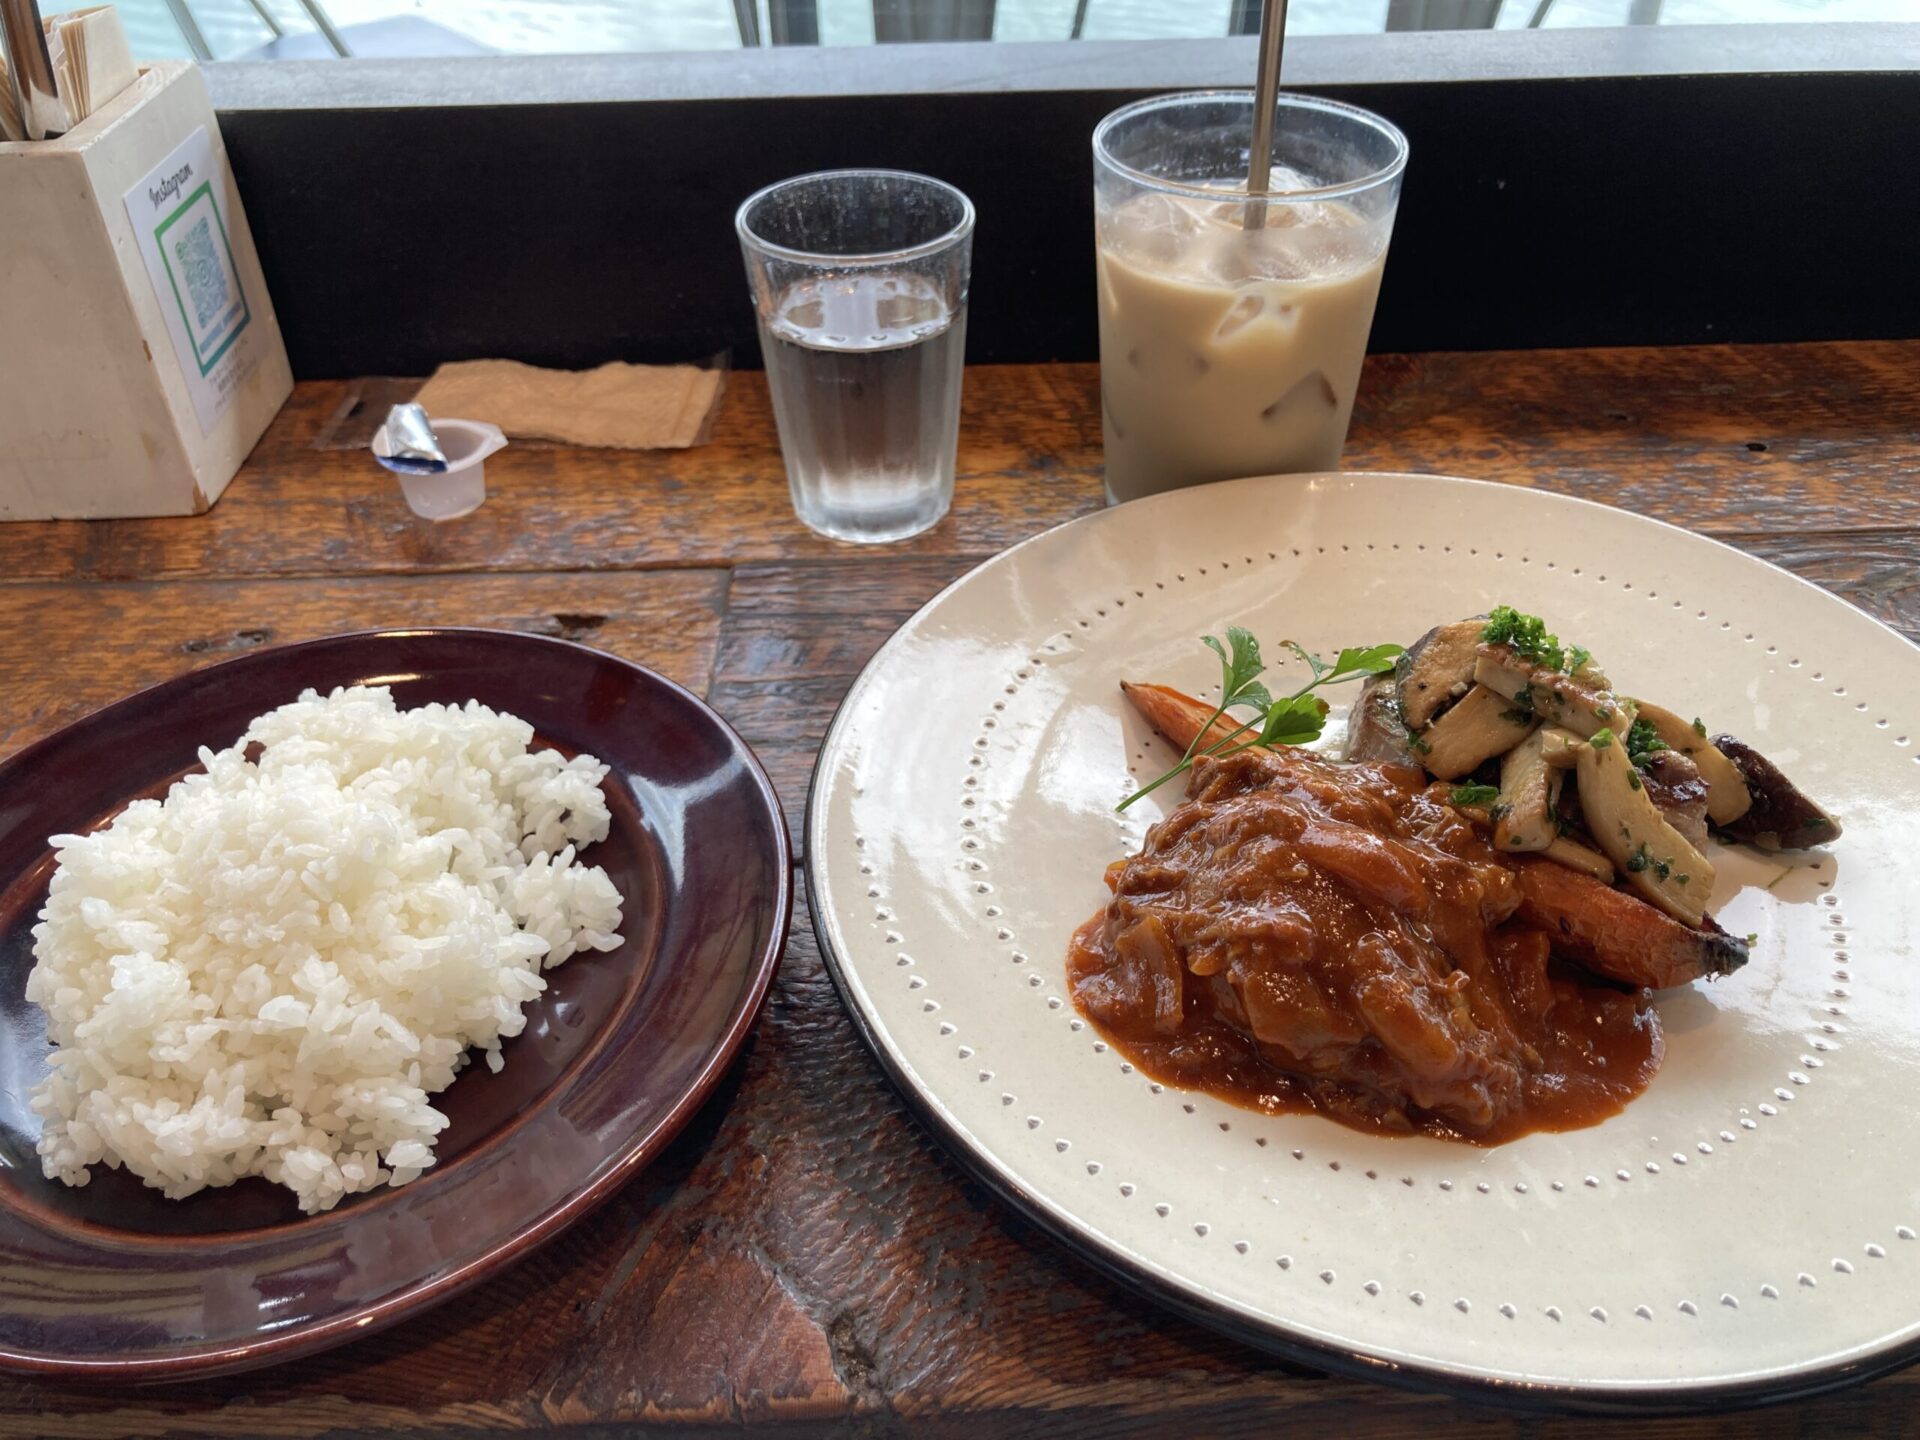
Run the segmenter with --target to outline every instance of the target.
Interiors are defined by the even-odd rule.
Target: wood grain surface
[[[1724,538],[1768,536],[1811,528],[1911,531],[1904,485],[1920,447],[1915,408],[1920,352],[1911,341],[1849,344],[1382,356],[1369,361],[1356,407],[1348,467],[1456,474],[1537,485],[1614,503]],[[844,548],[810,534],[791,515],[762,375],[735,374],[709,445],[686,452],[581,451],[521,441],[488,461],[489,503],[458,525],[434,526],[409,515],[394,480],[357,450],[315,452],[312,439],[346,398],[345,382],[304,384],[215,509],[205,517],[129,522],[0,525],[0,575],[12,579],[110,579],[653,568],[844,556]],[[966,376],[955,508],[946,522],[888,554],[972,556],[992,552],[1101,504],[1097,366],[978,367]]]
[[[701,694],[709,686],[728,577],[719,570],[648,573],[414,577],[382,576],[343,580],[225,580],[162,584],[135,582],[0,585],[0,756],[137,689],[251,649],[363,629],[455,625],[521,630],[586,643],[628,657],[642,657],[654,669]]]
[[[1606,1423],[1531,1417],[1324,1375],[1257,1354],[1165,1314],[1088,1269],[965,1179],[918,1128],[858,1041],[821,966],[803,910],[764,1019],[721,1093],[658,1163],[593,1216],[494,1281],[429,1314],[326,1355],[251,1375],[163,1389],[114,1391],[0,1380],[0,1436],[472,1436],[544,1428],[592,1438],[746,1426],[794,1436],[1379,1436],[1568,1437],[1602,1433]],[[666,456],[516,445],[488,465],[494,494],[476,516],[437,528],[413,521],[387,478],[356,451],[313,448],[355,404],[348,385],[305,384],[213,513],[195,520],[0,525],[0,755],[130,689],[256,645],[393,623],[480,623],[568,635],[661,670],[707,695],[761,753],[797,821],[814,752],[852,677],[898,622],[981,558],[1100,503],[1096,371],[1064,365],[969,371],[956,513],[924,538],[870,554],[817,540],[792,521],[761,379],[736,375],[711,445]],[[1920,343],[1379,357],[1368,364],[1349,464],[1490,477],[1608,500],[1727,539],[1844,595],[1913,638],[1920,629]],[[1742,1415],[1638,1422],[1648,1437],[1920,1434],[1920,1368],[1821,1399]]]

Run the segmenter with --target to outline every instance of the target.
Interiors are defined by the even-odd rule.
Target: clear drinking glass
[[[956,188],[925,176],[886,170],[850,170],[801,175],[758,191],[740,206],[736,221],[757,314],[759,332],[794,509],[805,524],[832,538],[869,544],[905,538],[932,526],[947,512],[953,489],[974,211],[969,199]]]
[[[1108,115],[1094,131],[1098,295],[1106,482],[1110,502],[1229,477],[1338,468],[1388,247],[1408,150],[1405,136],[1387,120],[1352,106],[1295,95],[1277,97],[1271,196],[1246,194],[1255,99],[1251,90],[1172,94],[1132,104]]]

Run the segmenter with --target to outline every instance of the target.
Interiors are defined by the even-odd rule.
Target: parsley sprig
[[[1178,775],[1187,772],[1201,756],[1220,758],[1257,746],[1298,745],[1320,737],[1329,708],[1325,700],[1311,692],[1322,687],[1379,674],[1391,668],[1404,649],[1394,644],[1342,649],[1330,663],[1291,640],[1281,642],[1307,665],[1312,678],[1297,690],[1276,699],[1258,678],[1266,669],[1256,637],[1243,627],[1229,626],[1225,645],[1214,635],[1201,638],[1221,661],[1221,700],[1176,765],[1120,802],[1115,809],[1120,812]],[[1228,734],[1201,749],[1201,743],[1221,718],[1236,709],[1253,709],[1254,716],[1237,724]]]

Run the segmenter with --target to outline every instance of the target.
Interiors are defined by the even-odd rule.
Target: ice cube
[[[1243,201],[1236,200],[1205,204],[1202,213],[1211,226],[1218,228],[1242,228],[1245,208]]]
[[[1114,220],[1142,233],[1164,233],[1182,237],[1196,234],[1206,227],[1206,217],[1202,210],[1178,197],[1148,191],[1133,198],[1115,212]]]
[[[1338,409],[1339,398],[1323,371],[1316,370],[1297,382],[1286,392],[1261,411],[1261,418],[1270,423],[1280,423],[1291,414],[1304,409]]]
[[[1225,283],[1238,285],[1259,281],[1305,281],[1344,277],[1362,269],[1379,254],[1379,238],[1372,229],[1350,221],[1302,222],[1290,226],[1253,231],[1232,238],[1215,256],[1213,278]]]
[[[824,324],[825,306],[822,298],[815,297],[788,304],[779,318],[787,327],[804,332],[818,331]]]
[[[1302,232],[1298,254],[1315,276],[1328,278],[1349,275],[1365,267],[1377,254],[1374,233],[1365,228],[1348,225],[1321,225]]]
[[[929,292],[899,293],[897,286],[895,292],[879,300],[875,308],[876,320],[879,326],[890,331],[904,331],[927,325],[941,318],[944,306],[939,296]]]
[[[1224,341],[1258,318],[1266,306],[1265,298],[1256,294],[1241,294],[1231,305],[1214,331],[1214,341]]]
[[[1270,169],[1270,188],[1273,193],[1287,193],[1322,188],[1324,182],[1315,176],[1283,163],[1277,163]]]
[[[1205,217],[1199,210],[1175,197],[1150,192],[1132,198],[1109,216],[1104,228],[1106,247],[1132,262],[1162,269],[1176,265],[1196,238],[1208,228]]]
[[[1127,367],[1155,385],[1179,385],[1202,377],[1210,371],[1212,363],[1207,357],[1181,340],[1162,334],[1156,334],[1129,348],[1124,358]]]
[[[1228,239],[1213,252],[1210,278],[1220,283],[1237,286],[1259,281],[1306,279],[1313,273],[1300,253],[1293,230],[1257,230],[1236,234]]]

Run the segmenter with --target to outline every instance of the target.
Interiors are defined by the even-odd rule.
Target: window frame
[[[1094,358],[1090,132],[1101,115],[1145,94],[1240,83],[1253,71],[1254,39],[929,44],[638,55],[212,63],[204,69],[298,375],[422,374],[443,360],[496,354],[567,366],[733,353],[736,365],[758,360],[732,215],[739,199],[780,176],[856,163],[922,170],[959,184],[979,210],[968,353],[972,363]],[[1409,133],[1413,151],[1373,337],[1376,351],[1920,336],[1920,167],[1901,157],[1900,138],[1920,133],[1920,22],[1393,33],[1289,41],[1288,86],[1377,109]]]

